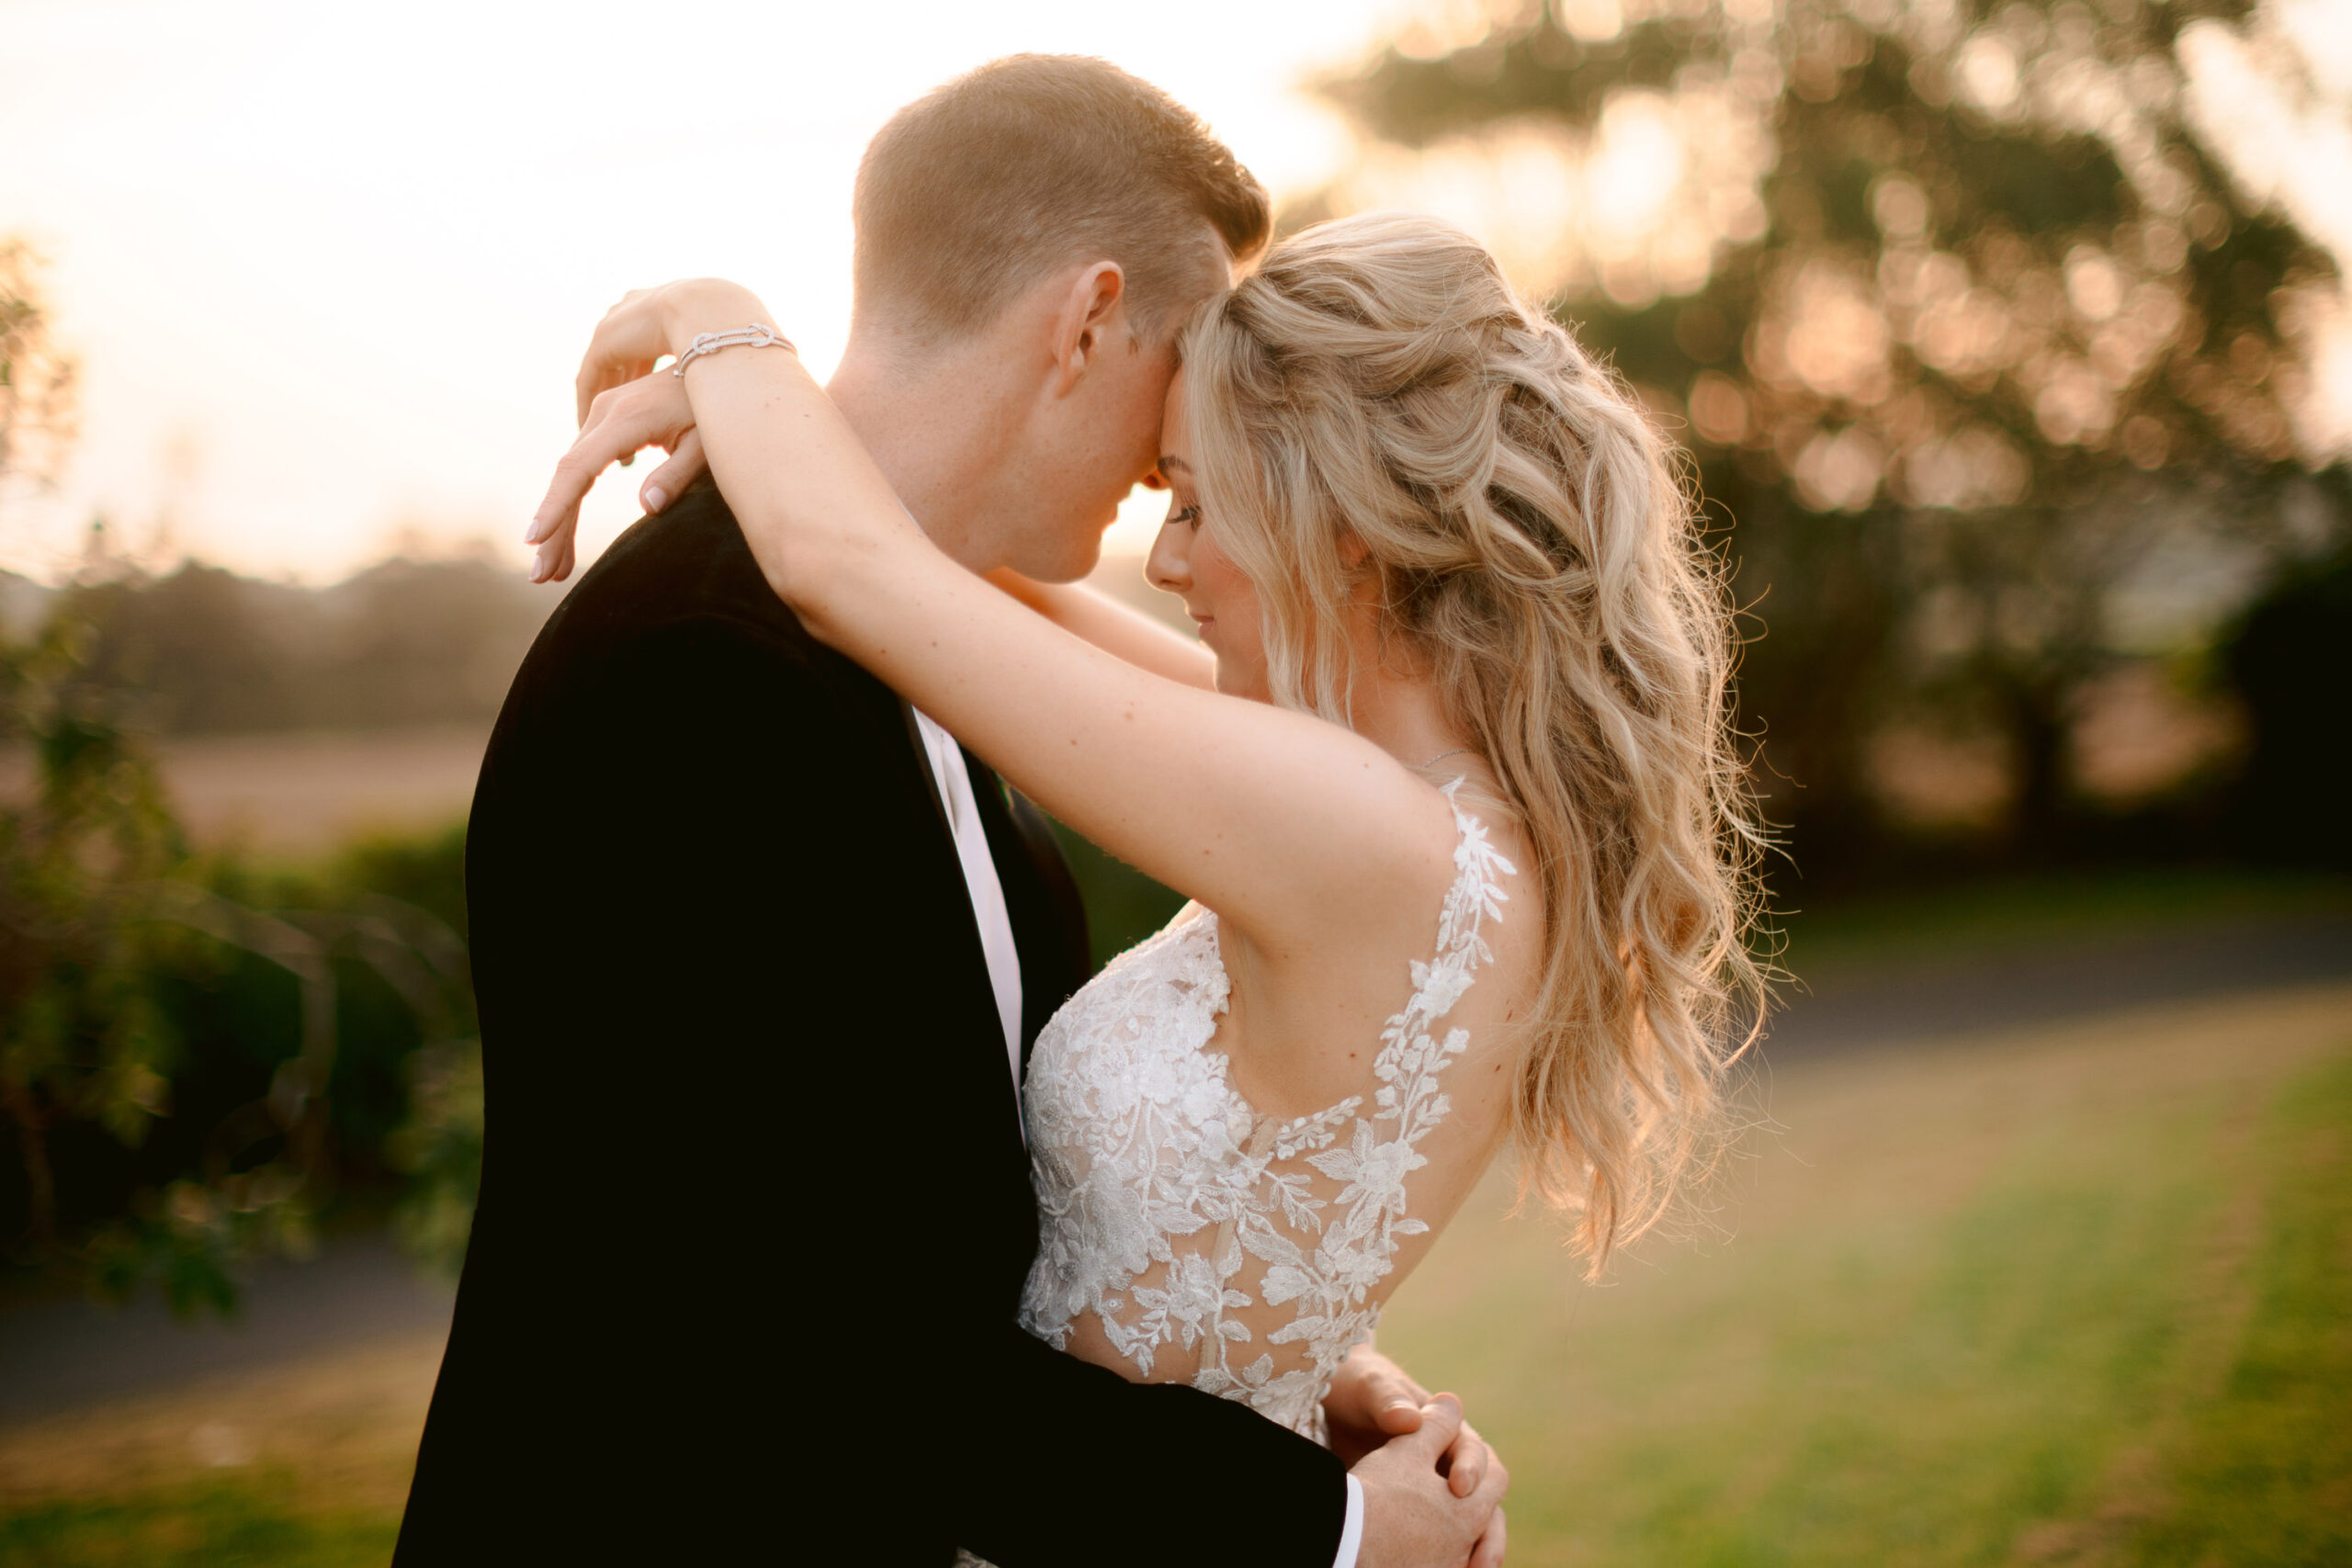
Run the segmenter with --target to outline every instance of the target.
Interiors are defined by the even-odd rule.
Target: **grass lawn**
[[[1454,1388],[1513,1467],[1512,1562],[1739,1568],[2030,1562],[2264,1565],[2352,1563],[2352,991],[2339,988],[2196,1006],[1976,1043],[1826,1062],[1779,1073],[1759,1097],[1778,1126],[1754,1134],[1729,1181],[1714,1237],[1641,1248],[1593,1289],[1538,1222],[1465,1213],[1392,1303],[1380,1340],[1427,1382]]]
[[[307,1568],[378,1568],[390,1560],[398,1529],[397,1515],[339,1508],[297,1509],[284,1502],[289,1478],[275,1475],[256,1482],[192,1484],[121,1498],[52,1502],[26,1508],[0,1523],[0,1561],[32,1568],[208,1568],[229,1564],[300,1564]]]
[[[1513,1465],[1512,1563],[1722,1568],[2039,1563],[2235,1568],[2352,1563],[2352,987],[2190,1005],[1937,1047],[1850,1055],[1780,1072],[1758,1092],[1767,1116],[1724,1186],[1716,1235],[1643,1248],[1589,1287],[1544,1222],[1503,1219],[1504,1184],[1482,1192],[1392,1304],[1381,1342],[1432,1383],[1456,1389]],[[386,1560],[438,1348],[413,1340],[0,1432],[0,1564],[363,1564]]]

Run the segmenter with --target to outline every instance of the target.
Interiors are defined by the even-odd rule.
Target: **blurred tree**
[[[2178,44],[2195,21],[2244,17],[2235,0],[1554,0],[1441,32],[1424,22],[1325,91],[1375,137],[1411,148],[1469,144],[1501,161],[1500,205],[1585,233],[1545,258],[1566,288],[1559,310],[1671,420],[1687,419],[1703,491],[1733,521],[1738,591],[1770,631],[1747,651],[1741,694],[1771,772],[1795,785],[1773,805],[1808,851],[1850,842],[1870,812],[1864,742],[1896,697],[1938,696],[2001,726],[2012,750],[2011,843],[2030,852],[2053,844],[2069,788],[2068,738],[2078,692],[2110,658],[2112,592],[2166,542],[2222,536],[2271,548],[2282,490],[2302,478],[2290,413],[2303,381],[2293,340],[2335,273],[2327,257],[2280,217],[2246,200],[2191,128]],[[1608,227],[1613,211],[1647,206],[1660,214],[1637,246]],[[1645,136],[1679,141],[1645,165],[1637,156]],[[1295,217],[1311,219],[1348,199],[1337,190]]]
[[[88,655],[96,676],[141,696],[140,721],[164,734],[250,733],[293,728],[345,728],[485,720],[496,714],[514,671],[557,597],[534,589],[516,574],[487,559],[412,560],[395,558],[322,590],[259,581],[189,560],[161,578],[125,573],[88,586],[83,604],[95,633]]]
[[[5,665],[6,715],[40,756],[37,797],[0,812],[0,1107],[11,1126],[25,1177],[27,1241],[44,1252],[58,1242],[58,1199],[50,1141],[61,1122],[97,1122],[124,1145],[136,1146],[165,1107],[173,1043],[151,979],[166,964],[157,947],[176,934],[146,919],[141,890],[182,857],[154,773],[88,705],[88,693],[75,682],[71,626],[60,620],[30,648],[10,649]]]
[[[50,312],[40,288],[39,257],[21,241],[0,241],[0,514],[4,514],[10,488],[52,481],[73,438],[76,385],[76,365],[53,342],[50,329]]]

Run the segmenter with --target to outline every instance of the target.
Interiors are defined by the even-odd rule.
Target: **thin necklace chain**
[[[1417,771],[1424,771],[1449,757],[1469,754],[1470,749],[1464,748],[1458,748],[1441,752],[1417,767]]]

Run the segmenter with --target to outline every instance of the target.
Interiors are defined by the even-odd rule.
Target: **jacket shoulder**
[[[662,513],[642,518],[621,535],[582,576],[549,619],[540,640],[571,644],[623,637],[684,622],[719,620],[735,622],[743,631],[809,657],[821,648],[767,584],[731,511],[714,485],[706,479],[691,488]]]

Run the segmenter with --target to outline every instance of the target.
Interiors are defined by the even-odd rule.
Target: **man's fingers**
[[[1488,1461],[1479,1484],[1468,1499],[1473,1505],[1487,1507],[1499,1507],[1509,1489],[1510,1477],[1508,1469],[1501,1458],[1489,1450]]]
[[[1507,1543],[1506,1512],[1498,1506],[1494,1512],[1485,1532],[1475,1546],[1469,1561],[1469,1568],[1501,1568]]]
[[[682,436],[667,460],[649,476],[640,490],[639,502],[648,513],[660,513],[707,469],[698,431],[690,429]]]
[[[1456,1497],[1466,1497],[1472,1495],[1483,1480],[1491,1456],[1491,1450],[1474,1428],[1465,1422],[1447,1453],[1446,1472],[1450,1487]]]

